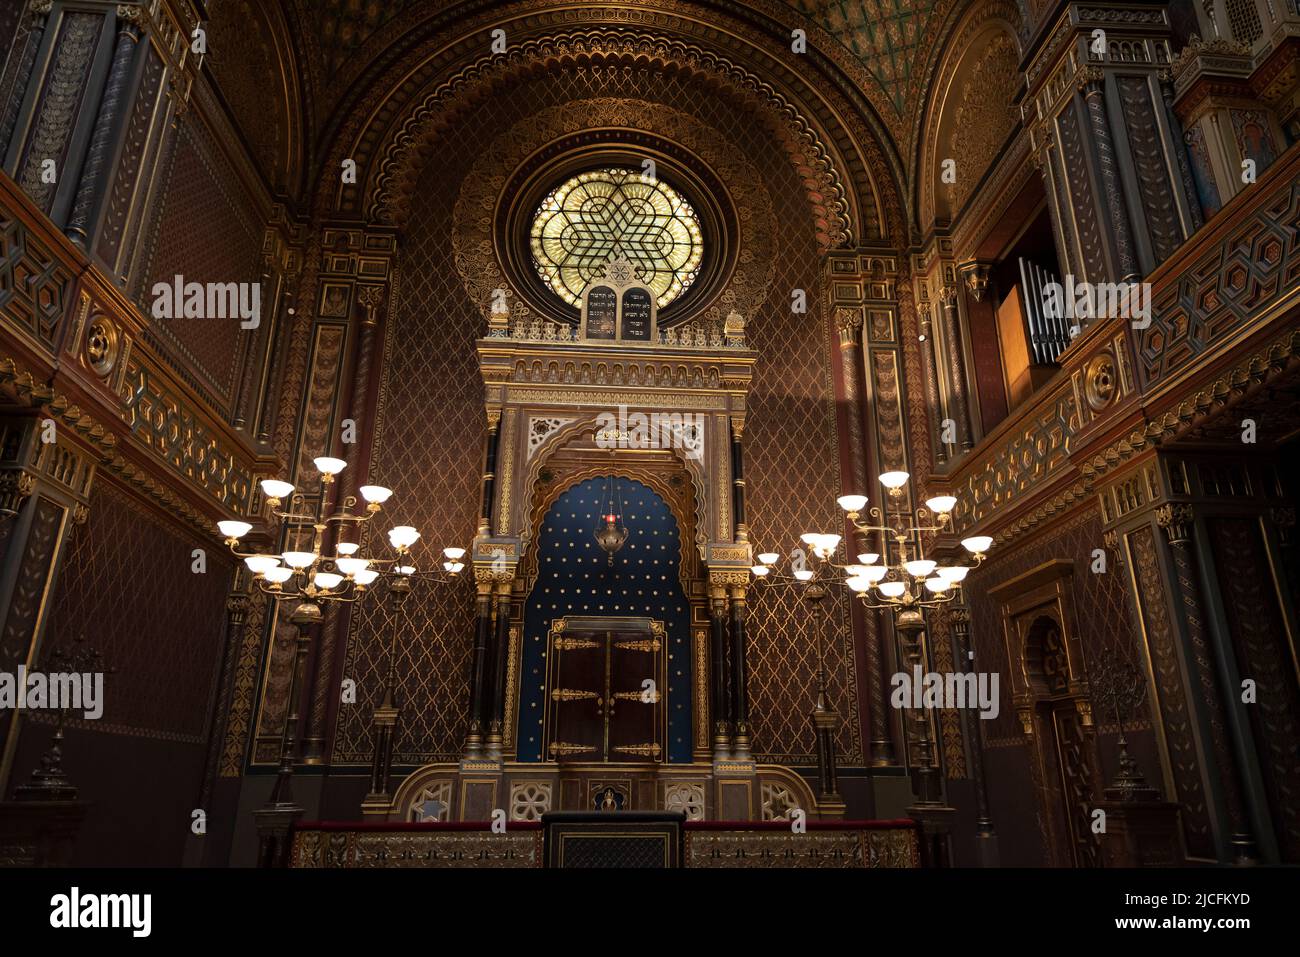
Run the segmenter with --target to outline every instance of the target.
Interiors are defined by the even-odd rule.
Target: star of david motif
[[[546,245],[535,249],[539,274],[562,297],[575,304],[587,283],[603,274],[624,283],[639,279],[652,288],[663,306],[689,285],[701,258],[698,240],[698,218],[686,202],[663,183],[643,181],[635,170],[605,170],[577,177],[551,195],[534,224],[533,237]],[[616,274],[603,272],[609,263],[623,258],[629,262]],[[636,190],[653,189],[653,196],[637,195]],[[674,295],[663,298],[671,287]],[[687,238],[681,238],[684,226]]]

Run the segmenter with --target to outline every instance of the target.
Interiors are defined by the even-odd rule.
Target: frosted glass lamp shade
[[[218,523],[218,530],[228,539],[232,539],[236,540],[240,539],[250,531],[252,527],[250,523],[234,520],[225,520]]]

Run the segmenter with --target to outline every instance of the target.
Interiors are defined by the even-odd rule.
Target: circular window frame
[[[515,292],[536,312],[551,320],[577,326],[581,309],[571,306],[544,281],[535,268],[531,244],[533,221],[544,198],[577,174],[605,168],[641,168],[646,158],[655,161],[656,175],[690,204],[699,220],[703,253],[695,281],[675,300],[657,311],[661,328],[685,322],[710,308],[718,299],[735,270],[740,224],[727,188],[699,156],[668,139],[639,130],[603,129],[582,132],[551,143],[529,156],[507,179],[494,212],[492,233],[496,256]]]

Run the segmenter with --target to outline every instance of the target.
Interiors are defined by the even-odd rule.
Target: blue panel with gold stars
[[[622,524],[629,530],[626,542],[614,556],[612,567],[594,536],[608,501],[608,478],[598,477],[580,483],[562,493],[544,518],[538,539],[538,576],[524,609],[525,642],[521,680],[517,752],[519,761],[542,761],[546,643],[551,620],[566,616],[592,616],[647,617],[664,621],[668,644],[668,761],[689,763],[692,759],[692,712],[689,607],[679,579],[681,547],[677,522],[666,502],[648,486],[623,478],[617,479],[622,500]]]

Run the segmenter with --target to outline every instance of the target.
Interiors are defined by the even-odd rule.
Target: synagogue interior
[[[194,868],[1151,868],[1300,864],[1300,535],[1300,2],[1296,0],[504,0],[0,0],[0,865]]]

